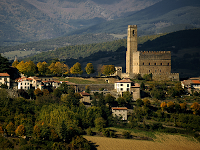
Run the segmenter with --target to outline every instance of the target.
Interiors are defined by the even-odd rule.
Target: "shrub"
[[[92,136],[93,134],[91,127],[89,127],[86,132],[88,133],[86,134]]]
[[[122,135],[123,135],[124,138],[129,139],[131,138],[131,132],[129,131],[123,131]]]

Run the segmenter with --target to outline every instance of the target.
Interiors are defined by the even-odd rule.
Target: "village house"
[[[90,94],[85,92],[85,91],[81,92],[80,93],[81,97],[80,102],[91,103],[90,96]]]
[[[114,86],[114,90],[115,88],[117,92],[122,96],[123,96],[123,92],[129,91],[132,95],[134,100],[136,100],[140,98],[140,85],[137,83],[133,83],[130,79],[126,78],[115,82]]]
[[[112,114],[114,117],[118,117],[122,119],[123,120],[127,120],[127,115],[128,109],[125,107],[113,107],[111,108],[112,110]]]
[[[200,90],[200,77],[196,78],[189,78],[191,79],[181,81],[181,84],[182,88],[186,90],[187,92],[192,93],[192,90],[194,92],[195,91],[199,92]]]
[[[9,89],[10,87],[10,75],[7,73],[0,73],[0,86],[3,84],[7,85]]]

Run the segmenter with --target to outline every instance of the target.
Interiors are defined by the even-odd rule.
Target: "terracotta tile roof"
[[[200,84],[200,81],[198,80],[192,80],[192,82],[196,84]]]
[[[11,76],[7,73],[0,73],[0,76]]]
[[[137,83],[134,83],[134,86],[130,86],[134,88],[139,88],[141,86]]]
[[[131,83],[133,82],[129,79],[125,79],[117,81],[114,83]]]
[[[127,108],[125,107],[112,107],[113,110],[127,110]]]
[[[84,92],[80,92],[81,95],[84,96],[90,96],[90,94],[85,92],[84,90]]]

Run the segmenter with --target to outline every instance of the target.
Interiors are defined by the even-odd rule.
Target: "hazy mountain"
[[[1,0],[0,3],[0,45],[15,45],[20,43],[24,43],[30,41],[36,41],[44,39],[48,39],[57,37],[62,36],[71,31],[85,27],[91,26],[103,22],[125,16],[138,11],[154,4],[161,0],[97,0]]]
[[[163,0],[149,7],[142,10],[136,12],[126,17],[105,22],[88,28],[85,28],[81,30],[77,30],[71,33],[73,34],[88,33],[96,33],[100,32],[113,33],[126,33],[127,27],[128,25],[132,25],[133,24],[138,25],[138,31],[139,35],[157,34],[158,33],[171,32],[185,29],[198,28],[200,27],[200,1],[198,0]]]

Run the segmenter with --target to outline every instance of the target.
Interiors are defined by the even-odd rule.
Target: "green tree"
[[[85,68],[87,74],[89,75],[95,72],[94,68],[92,64],[93,63],[87,63],[86,67]]]
[[[118,97],[117,100],[119,107],[124,107],[126,103],[125,99],[122,97]]]
[[[8,122],[10,123],[6,126],[6,129],[9,135],[16,133],[15,132],[15,127],[13,123],[12,122]]]
[[[35,96],[42,96],[43,94],[43,93],[38,87],[34,92]]]
[[[0,55],[0,72],[2,73],[7,72],[7,71],[9,68],[10,64],[7,58],[1,56],[1,53]]]
[[[70,73],[75,75],[80,74],[80,76],[83,72],[81,68],[81,64],[78,62],[74,64],[70,69]]]
[[[105,98],[105,102],[109,104],[109,106],[112,106],[114,103],[116,98],[110,94],[108,94],[110,93],[106,94]]]
[[[94,122],[95,122],[95,127],[98,131],[102,131],[102,130],[106,125],[106,121],[101,117],[97,118],[96,118]]]
[[[133,98],[131,93],[128,91],[124,92],[123,93],[123,97],[128,104],[130,104],[131,103]]]

